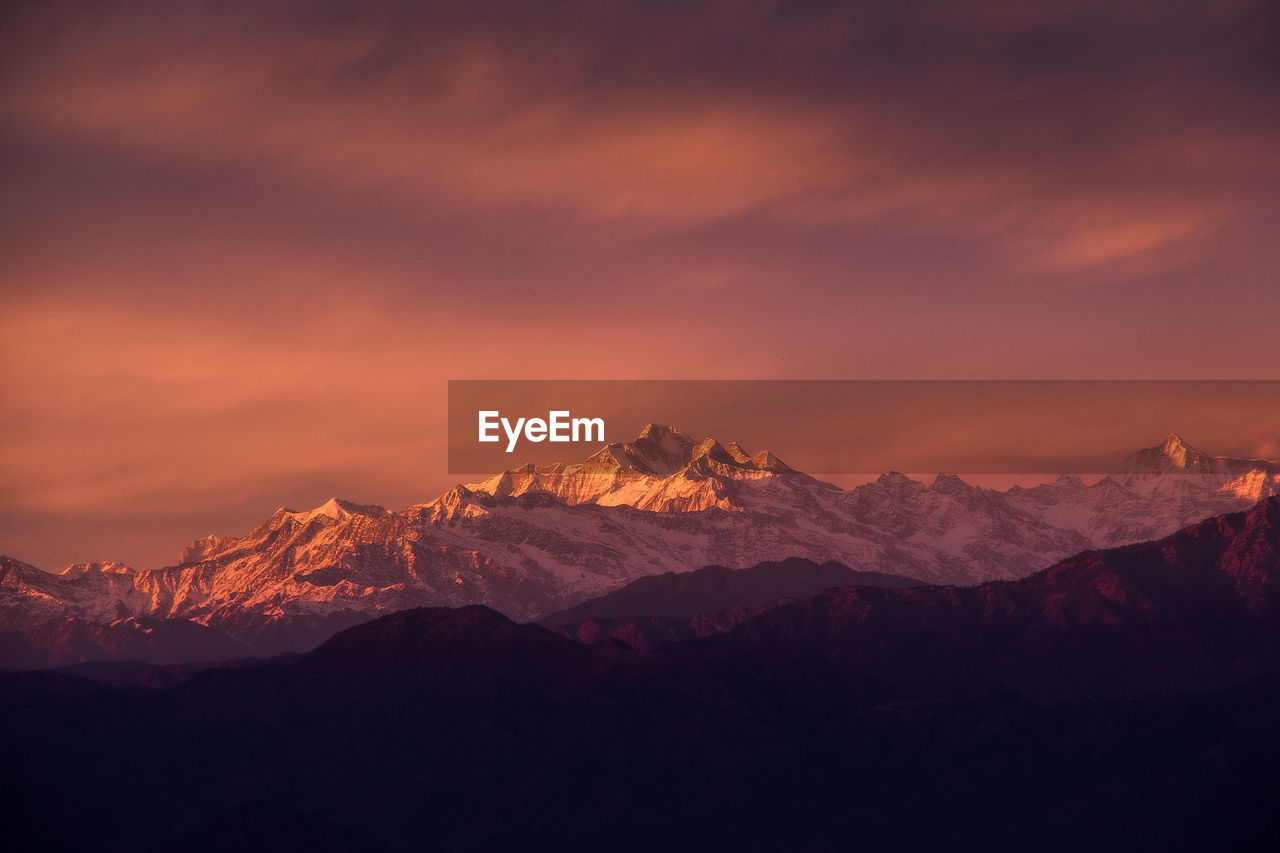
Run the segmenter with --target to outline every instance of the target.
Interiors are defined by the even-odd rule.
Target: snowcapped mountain
[[[411,607],[485,603],[517,619],[532,619],[615,589],[640,577],[710,565],[747,566],[792,556],[953,585],[1022,577],[1079,551],[1159,538],[1203,518],[1242,509],[1280,490],[1280,463],[1206,456],[1173,436],[1162,445],[1135,453],[1122,473],[1089,485],[1072,476],[1031,489],[987,490],[945,474],[926,484],[895,473],[847,491],[792,469],[767,450],[752,455],[736,444],[694,440],[669,427],[650,425],[632,442],[609,444],[581,463],[518,468],[399,512],[334,499],[308,512],[282,508],[244,536],[199,538],[183,551],[178,565],[141,571],[113,563],[78,564],[55,576],[8,558],[0,560],[0,631],[22,630],[69,617],[100,625],[128,625],[129,618],[192,620],[265,654],[310,648],[334,632],[377,615]]]
[[[151,606],[151,599],[137,585],[137,572],[124,564],[109,562],[73,564],[56,576],[11,558],[0,555],[0,630],[30,625],[51,619],[72,617],[105,624],[144,611]]]
[[[68,672],[0,673],[0,767],[6,836],[39,850],[421,850],[510,850],[833,850],[855,839],[874,850],[1269,850],[1276,835],[1275,794],[1280,784],[1280,497],[1243,512],[1211,519],[1158,542],[1082,554],[1023,580],[970,587],[838,587],[716,627],[686,622],[689,633],[717,635],[646,652],[610,640],[583,644],[481,607],[412,609],[366,621],[297,658],[211,667],[78,666]],[[714,604],[785,577],[766,566],[754,573],[704,572],[692,581]],[[624,597],[662,605],[688,575]],[[243,813],[247,803],[282,811],[289,819]]]
[[[672,587],[636,601],[643,608],[621,607],[613,596],[587,602],[552,622],[565,635],[591,644],[613,637],[634,648],[649,649],[692,638],[723,635],[719,653],[761,647],[816,653],[856,673],[892,680],[955,685],[993,680],[1022,693],[1047,701],[1172,690],[1215,690],[1280,667],[1280,498],[1269,498],[1242,512],[1210,518],[1157,541],[1082,553],[1023,579],[965,587],[860,584],[827,589],[797,601],[759,604],[713,596],[703,601],[728,608],[692,614]]]
[[[535,491],[548,493],[569,504],[593,503],[604,506],[627,505],[640,509],[661,512],[686,512],[712,508],[729,509],[742,508],[731,499],[735,496],[746,497],[751,491],[734,489],[730,484],[740,482],[769,482],[787,486],[802,482],[805,488],[836,491],[835,487],[794,471],[766,450],[750,457],[735,441],[723,446],[711,437],[699,443],[669,427],[650,423],[634,442],[610,443],[582,463],[571,465],[527,466],[498,475],[470,488],[503,498]]]
[[[961,589],[935,586],[895,590],[859,587],[825,591],[811,599],[775,608],[733,629],[733,643],[783,645],[795,641],[823,647],[823,654],[856,672],[882,677],[958,683],[989,678],[1044,701],[1102,695],[1142,695],[1159,690],[1214,690],[1280,667],[1280,499],[1268,498],[1245,511],[1211,518],[1157,541],[1079,554],[1024,579]]]
[[[1018,577],[1074,552],[1159,538],[1197,520],[1244,508],[1280,491],[1280,461],[1210,456],[1192,448],[1175,433],[1162,444],[1136,452],[1123,461],[1122,472],[1089,485],[1071,475],[1031,489],[1016,487],[1003,492],[977,488],[955,476],[940,474],[929,485],[894,472],[847,491],[792,469],[767,450],[752,456],[734,442],[723,446],[711,438],[698,443],[667,426],[649,425],[635,442],[611,444],[579,465],[525,466],[469,487],[499,497],[546,492],[568,505],[630,506],[654,512],[735,511],[798,531],[785,554],[818,558],[805,550],[806,543],[821,540],[862,564],[869,551],[885,570],[945,583]]]
[[[1178,434],[1173,433],[1159,446],[1144,449],[1130,455],[1125,461],[1123,467],[1126,473],[1144,475],[1168,473],[1194,473],[1233,482],[1255,473],[1274,476],[1280,473],[1280,462],[1274,460],[1237,458],[1221,456],[1210,456],[1190,446]]]
[[[1211,456],[1192,447],[1176,434],[1171,434],[1162,444],[1136,452],[1124,460],[1121,473],[1106,477],[1088,487],[1077,477],[1062,476],[1055,482],[1030,489],[1014,488],[1005,493],[1011,504],[1037,515],[1056,527],[1076,529],[1089,538],[1093,547],[1110,547],[1158,538],[1199,519],[1245,508],[1280,492],[1280,461]]]

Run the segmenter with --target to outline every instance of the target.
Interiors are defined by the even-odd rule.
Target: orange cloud
[[[978,4],[676,4],[660,16],[646,4],[583,4],[573,13],[519,2],[503,7],[387,3],[295,8],[289,4],[129,7],[46,3],[9,11],[0,33],[0,173],[9,201],[0,236],[0,333],[3,337],[0,548],[50,564],[106,556],[159,562],[193,533],[228,532],[282,503],[320,502],[332,494],[401,505],[443,489],[443,381],[469,377],[611,377],[1264,375],[1270,366],[1276,128],[1270,116],[1263,3],[1174,17],[1147,4]],[[128,516],[167,518],[160,533],[141,530]],[[1193,317],[1196,338],[1231,342],[1214,348],[1187,346]]]

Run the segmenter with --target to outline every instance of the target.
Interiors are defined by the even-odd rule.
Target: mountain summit
[[[612,442],[588,458],[584,466],[623,469],[630,467],[650,476],[669,476],[688,463],[697,442],[672,427],[651,423],[646,426],[633,442]]]
[[[1123,462],[1122,472],[1132,474],[1191,473],[1222,477],[1239,478],[1257,469],[1270,474],[1280,474],[1280,462],[1262,459],[1221,456],[1214,456],[1201,452],[1176,433],[1171,433],[1162,444],[1146,448],[1128,456]]]
[[[413,609],[366,621],[294,660],[178,671],[177,682],[114,688],[56,672],[0,674],[0,778],[6,785],[5,837],[26,839],[23,850],[419,850],[428,842],[441,850],[831,850],[856,839],[877,850],[1267,850],[1276,836],[1275,792],[1280,789],[1280,683],[1274,675],[1280,662],[1280,502],[1272,500],[1244,513],[1215,518],[1159,542],[1081,555],[1024,580],[965,588],[845,586],[763,611],[714,637],[646,653],[609,639],[583,644],[480,607]],[[688,583],[722,602],[726,569],[663,582],[663,586]],[[286,811],[287,821],[244,818],[245,803]],[[106,667],[85,667],[70,675],[117,677]]]
[[[661,512],[740,508],[744,492],[735,483],[785,477],[805,481],[805,487],[821,487],[825,485],[792,469],[768,449],[752,455],[735,441],[724,444],[712,437],[697,441],[669,426],[651,423],[633,441],[610,443],[579,464],[530,465],[503,473],[469,488],[499,497],[516,496],[536,491],[548,493],[570,504],[627,505],[646,510]]]
[[[1280,463],[1207,456],[1176,436],[1134,455],[1130,471],[1089,485],[1071,477],[1030,489],[988,490],[945,475],[927,484],[897,474],[845,490],[795,470],[769,451],[750,452],[734,442],[693,438],[670,427],[651,423],[635,440],[607,445],[583,462],[518,468],[398,512],[334,498],[308,511],[281,509],[245,535],[196,539],[175,566],[137,571],[106,563],[87,563],[58,576],[13,560],[0,561],[0,666],[6,645],[29,650],[45,636],[102,637],[154,620],[186,620],[215,630],[259,654],[306,650],[341,628],[405,608],[484,604],[517,619],[533,619],[612,591],[638,578],[710,565],[745,567],[792,557],[955,585],[1019,578],[1078,552],[1156,539],[1205,518],[1246,508],[1280,489]],[[74,645],[83,659],[122,654],[134,644],[112,641],[112,646]],[[115,626],[111,632],[40,628],[68,617],[95,626]]]
[[[385,508],[375,505],[363,505],[333,497],[323,504],[311,510],[299,512],[283,507],[277,510],[276,515],[284,515],[303,524],[309,523],[318,518],[325,518],[340,521],[356,516],[375,518],[388,512]]]

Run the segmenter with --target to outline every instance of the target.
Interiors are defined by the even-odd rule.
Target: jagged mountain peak
[[[669,426],[651,423],[646,425],[634,441],[610,443],[589,458],[588,463],[604,463],[621,468],[632,468],[652,476],[669,476],[690,462],[698,442]]]
[[[291,647],[273,625],[307,638],[368,615],[413,606],[485,602],[525,619],[643,575],[712,563],[746,565],[787,554],[957,584],[1015,577],[1082,550],[1156,538],[1211,514],[1239,509],[1280,490],[1280,476],[1249,466],[1237,476],[1108,477],[1087,487],[982,491],[954,477],[916,480],[895,472],[847,490],[790,469],[768,450],[751,455],[739,445],[708,439],[697,442],[669,427],[650,425],[634,442],[610,445],[589,464],[527,465],[470,487],[461,486],[398,514],[334,498],[305,513],[283,509],[242,537],[204,537],[181,564],[127,575],[100,570],[60,577],[12,560],[0,560],[0,627],[23,628],[67,615],[105,624],[129,616],[207,620],[243,642],[260,642],[273,651]],[[1170,464],[1161,444],[1147,450]],[[663,464],[670,474],[648,473]]]
[[[211,534],[195,539],[179,555],[179,564],[198,562],[212,556],[226,542],[225,538]]]
[[[769,450],[762,450],[753,456],[748,454],[741,446],[733,442],[726,446],[713,438],[706,438],[694,448],[688,465],[684,467],[683,472],[686,476],[714,476],[728,474],[733,477],[732,472],[725,469],[742,469],[752,475],[756,472],[779,473],[796,473]]]
[[[975,487],[965,481],[955,474],[938,473],[929,488],[938,493],[955,495],[975,491]]]
[[[634,442],[608,445],[591,458],[596,461],[611,458],[617,460],[620,454],[633,466],[653,476],[669,476],[704,459],[726,465],[779,473],[794,471],[768,449],[752,455],[736,442],[722,443],[712,436],[696,441],[672,427],[651,423],[644,428]]]
[[[1280,477],[1262,468],[1255,468],[1223,485],[1218,491],[1225,494],[1231,494],[1244,499],[1255,501],[1280,494]]]
[[[1280,463],[1274,460],[1216,456],[1202,452],[1191,445],[1177,432],[1170,434],[1161,444],[1142,449],[1125,458],[1123,469],[1124,473],[1134,474],[1192,473],[1218,476],[1239,477],[1252,470],[1261,470],[1268,473],[1280,473]]]
[[[496,495],[479,487],[473,488],[459,484],[431,501],[407,509],[408,516],[412,518],[425,519],[433,523],[439,523],[456,519],[484,515],[493,504],[495,497],[510,497],[512,492],[509,481],[506,488]]]
[[[750,463],[759,470],[780,473],[792,472],[794,470],[773,453],[765,448],[750,458]]]
[[[736,442],[723,443],[712,437],[697,440],[668,425],[649,423],[633,441],[608,443],[579,464],[558,463],[543,465],[528,464],[502,472],[482,482],[471,484],[471,488],[499,497],[512,496],[531,490],[548,491],[574,503],[599,501],[636,505],[651,487],[673,476],[684,480],[723,476],[738,477],[729,468],[754,473],[793,474],[798,473],[767,449],[753,455]]]
[[[61,576],[72,577],[80,575],[101,574],[134,575],[137,571],[127,564],[109,560],[96,562],[84,562],[71,564],[61,572]]]
[[[740,464],[719,441],[713,438],[706,438],[694,448],[689,461],[693,463],[700,459],[705,458],[724,464]]]
[[[307,524],[318,518],[326,518],[339,521],[346,520],[356,516],[376,518],[389,512],[385,508],[378,505],[363,505],[333,497],[314,509],[306,511],[296,511],[283,507],[277,510],[276,516],[283,515],[287,518],[303,524]]]
[[[685,438],[678,430],[671,426],[651,422],[644,427],[638,435],[638,439],[650,439],[654,441],[661,441],[668,437],[678,438]]]
[[[767,449],[752,455],[736,442],[723,443],[711,436],[698,441],[669,426],[652,423],[646,426],[634,441],[609,443],[579,464],[524,465],[470,485],[473,490],[494,497],[514,497],[541,492],[567,504],[627,505],[642,510],[661,512],[686,512],[716,507],[723,510],[740,509],[754,500],[747,482],[774,482],[774,478],[783,474],[794,487],[802,483],[826,490],[837,488],[796,471]],[[768,501],[777,501],[775,496],[759,498]]]
[[[1203,455],[1181,437],[1178,433],[1174,432],[1168,436],[1160,447],[1161,453],[1174,464],[1184,468],[1193,467]]]
[[[446,508],[455,508],[464,504],[471,502],[477,493],[466,486],[458,484],[435,500],[429,503],[439,505]]]

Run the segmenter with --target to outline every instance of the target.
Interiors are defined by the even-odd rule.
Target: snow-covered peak
[[[1204,455],[1191,446],[1178,433],[1172,433],[1160,444],[1142,449],[1130,455],[1125,459],[1123,472],[1129,474],[1155,474],[1187,472],[1213,473],[1216,467],[1214,458]]]
[[[680,436],[679,431],[668,425],[653,423],[649,423],[640,432],[638,439],[650,439],[656,441],[661,441],[665,438],[671,436]]]
[[[974,491],[975,487],[966,482],[957,475],[944,473],[938,473],[929,488],[933,491],[943,494],[962,494]]]
[[[1271,473],[1280,472],[1280,463],[1273,460],[1215,456],[1204,453],[1193,447],[1177,433],[1171,433],[1161,444],[1141,450],[1126,457],[1123,473],[1140,475],[1178,473],[1191,473],[1231,478],[1240,477],[1251,470],[1258,469]]]
[[[738,461],[714,438],[706,438],[693,449],[689,462],[691,463],[705,457],[717,462],[728,464],[733,464]]]
[[[669,476],[688,464],[697,442],[671,427],[658,424],[648,424],[633,442],[616,442],[607,445],[588,459],[588,464],[603,464],[618,468],[633,468],[648,475],[662,477]]]
[[[104,561],[100,562],[86,562],[71,564],[59,574],[64,577],[70,577],[94,574],[109,574],[130,576],[136,574],[135,570],[126,564],[114,561]]]
[[[749,460],[751,464],[759,470],[780,473],[794,471],[789,466],[769,450],[766,449],[759,452]]]
[[[1263,470],[1257,460],[1225,460],[1247,466],[1231,476],[1157,473],[1105,478],[1085,487],[1076,477],[1032,489],[980,490],[952,476],[920,481],[895,472],[846,490],[799,473],[775,473],[783,463],[766,450],[751,456],[737,444],[694,441],[669,428],[652,426],[633,442],[611,445],[592,463],[524,466],[470,488],[461,486],[398,514],[335,499],[302,513],[283,509],[242,538],[196,540],[197,563],[128,574],[119,564],[82,564],[61,577],[0,556],[0,632],[72,615],[101,624],[131,617],[192,619],[243,638],[265,637],[279,625],[311,626],[316,618],[345,620],[350,613],[373,615],[413,607],[486,603],[524,619],[638,577],[710,564],[749,565],[784,554],[842,562],[941,582],[966,584],[1026,574],[1083,550],[1157,538],[1208,516],[1241,509],[1280,489],[1280,471]],[[1179,438],[1147,448],[1149,463],[1198,453]],[[657,476],[630,463],[667,467]]]
[[[215,553],[225,540],[213,534],[196,539],[181,552],[179,558],[179,564],[183,564],[200,561],[206,559]]]
[[[435,524],[462,518],[479,517],[487,514],[489,506],[493,505],[492,495],[482,489],[475,489],[459,484],[430,502],[411,507],[408,511],[411,516],[423,519]]]
[[[333,497],[323,504],[309,511],[295,511],[285,508],[278,510],[277,515],[282,514],[286,517],[303,524],[307,524],[318,518],[325,518],[342,521],[357,516],[375,518],[387,513],[386,509],[377,505],[363,505]]]
[[[1270,473],[1260,468],[1256,468],[1222,486],[1218,491],[1222,493],[1255,502],[1274,495],[1280,494],[1280,473]]]
[[[1177,433],[1171,433],[1161,446],[1162,453],[1173,462],[1181,467],[1188,467],[1188,463],[1201,455],[1196,449],[1191,446]]]

